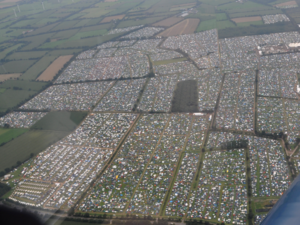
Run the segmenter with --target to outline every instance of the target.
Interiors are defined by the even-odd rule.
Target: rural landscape
[[[0,203],[12,208],[16,208],[35,213],[42,222],[49,225],[120,224],[226,224],[259,225],[300,172],[300,0],[104,0],[1,0],[0,8]]]

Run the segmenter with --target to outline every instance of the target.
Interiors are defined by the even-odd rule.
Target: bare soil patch
[[[169,36],[174,36],[178,35],[194,33],[200,21],[199,19],[186,19],[181,22],[171,27],[157,35],[158,36],[168,37]]]
[[[62,56],[58,57],[55,61],[54,60],[51,64],[36,80],[39,81],[51,81],[59,71],[65,64],[66,63],[74,56],[72,55],[64,55],[66,56]]]
[[[13,79],[15,79],[21,76],[21,73],[15,73],[13,74],[0,74],[0,82],[2,82],[6,80]]]
[[[106,0],[103,2],[117,2],[119,0]]]
[[[237,23],[251,22],[256,21],[260,21],[263,19],[259,16],[254,16],[256,17],[248,17],[234,18],[231,20]]]
[[[119,15],[115,16],[106,17],[100,22],[103,23],[110,22],[110,21],[118,19],[120,20],[124,18],[125,16],[125,14],[121,15]]]
[[[287,1],[289,2],[281,3],[274,6],[278,7],[282,7],[292,5],[297,5],[297,2],[295,1]]]
[[[152,25],[155,26],[159,26],[168,27],[173,25],[183,20],[183,18],[177,17],[172,17],[168,18],[159,22],[158,22]]]

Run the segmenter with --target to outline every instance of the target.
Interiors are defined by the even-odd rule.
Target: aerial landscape
[[[0,203],[12,207],[21,207],[38,215],[45,224],[83,225],[88,223],[109,224],[226,224],[259,225],[300,172],[300,0],[54,0],[1,0],[0,8]]]

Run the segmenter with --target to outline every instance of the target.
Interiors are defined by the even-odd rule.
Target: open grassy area
[[[0,88],[10,89],[14,89],[17,88],[22,90],[35,91],[39,91],[48,83],[44,82],[27,81],[17,80],[8,80],[0,84]]]
[[[32,127],[32,129],[45,130],[68,131],[73,131],[84,118],[86,117],[87,113],[85,112],[74,112],[60,111],[58,112],[50,112],[35,124]]]
[[[18,60],[14,61],[11,61],[4,63],[0,66],[0,72],[1,74],[14,73],[22,73],[26,71],[30,66],[36,62],[36,60]]]
[[[15,52],[7,57],[8,60],[22,60],[35,59],[40,58],[46,54],[48,52],[46,51],[32,51],[28,52]]]
[[[0,145],[1,145],[14,139],[15,138],[28,131],[28,129],[21,129],[23,128],[17,129],[8,129],[0,128]]]
[[[6,91],[0,94],[0,112],[5,112],[5,111],[18,105],[23,103],[35,94],[37,93],[36,91],[20,90],[7,89]]]
[[[4,145],[0,147],[0,151],[1,155],[0,160],[0,171],[2,171],[6,168],[9,168],[17,163],[18,160],[22,162],[28,159],[31,153],[35,154],[35,155],[44,150],[49,146],[64,137],[69,134],[69,132],[63,131],[28,131],[28,132],[18,137]]]

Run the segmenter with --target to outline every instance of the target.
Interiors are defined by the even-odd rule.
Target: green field
[[[0,88],[0,94],[4,92],[5,92],[6,88]]]
[[[38,61],[29,69],[21,76],[22,79],[27,80],[35,80],[50,64],[58,57],[56,56],[48,56],[46,55]]]
[[[18,105],[18,104],[25,103],[25,100],[29,100],[29,98],[36,94],[36,91],[20,90],[7,89],[6,91],[0,94],[0,112],[5,112],[5,111]]]
[[[86,117],[87,113],[85,112],[74,112],[60,111],[58,112],[50,112],[35,124],[32,127],[32,129],[45,130],[68,131],[73,131],[84,118]]]
[[[28,131],[28,129],[21,129],[23,128],[17,129],[8,129],[0,128],[0,146],[10,141],[24,133]]]
[[[0,74],[13,73],[22,73],[26,71],[30,66],[36,62],[36,60],[17,60],[15,61],[11,61],[4,63],[0,66]]]
[[[61,131],[28,131],[28,132],[18,137],[4,145],[0,147],[1,158],[0,159],[0,171],[2,171],[6,168],[9,168],[14,165],[19,161],[23,162],[29,158],[31,153],[35,154],[35,155],[44,150],[49,146],[69,134],[69,132]]]
[[[22,60],[35,59],[40,58],[46,54],[48,52],[46,51],[31,51],[27,52],[15,52],[7,57],[8,60]]]
[[[0,52],[0,60],[6,57],[7,54],[21,47],[23,45],[21,44],[16,44],[18,45],[13,45],[13,46],[1,51]]]
[[[44,82],[27,81],[17,80],[8,80],[0,84],[0,88],[10,89],[14,89],[16,86],[19,89],[31,91],[39,91],[48,83]]]

